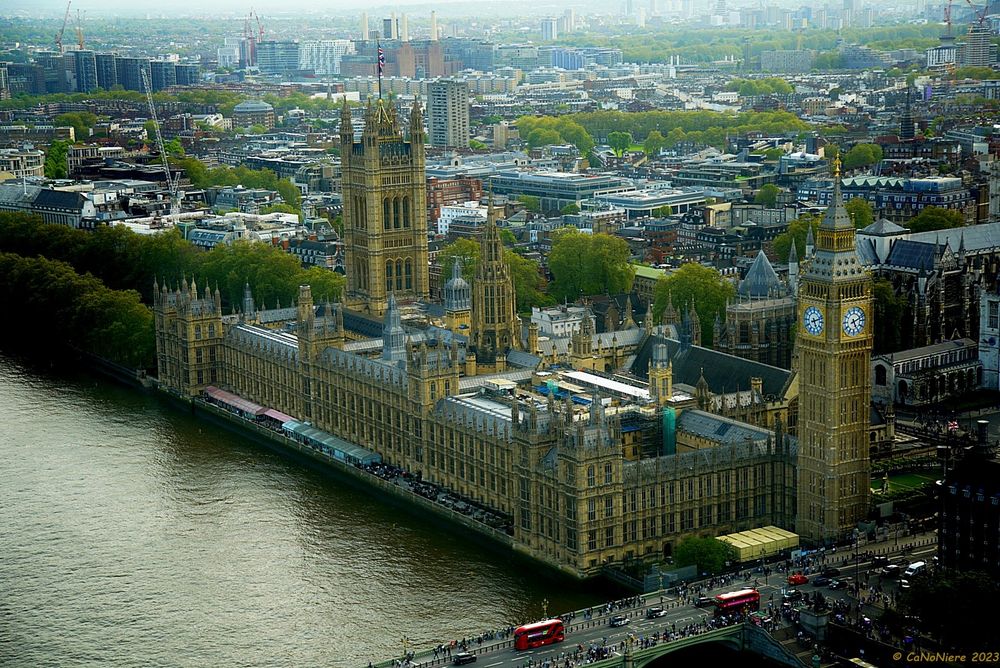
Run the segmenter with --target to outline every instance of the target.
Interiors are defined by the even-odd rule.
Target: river
[[[171,407],[156,397],[88,375],[0,357],[0,666],[359,666],[401,654],[406,637],[416,649],[541,616],[545,600],[551,613],[589,606],[609,597],[597,585],[570,585],[538,567],[516,561],[454,530],[401,511],[324,473],[309,469]]]

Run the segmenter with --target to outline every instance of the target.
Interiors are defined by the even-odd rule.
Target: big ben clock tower
[[[840,159],[834,162],[834,189],[832,202],[818,228],[815,254],[799,282],[798,301],[799,330],[797,335],[799,390],[797,490],[797,531],[805,540],[822,545],[846,537],[868,514],[870,502],[870,466],[868,433],[870,425],[870,360],[873,340],[872,329],[873,302],[871,277],[861,265],[855,251],[855,228],[843,204],[840,186]]]

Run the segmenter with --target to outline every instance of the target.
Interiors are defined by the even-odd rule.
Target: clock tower
[[[807,542],[826,544],[846,537],[866,517],[870,506],[870,467],[868,434],[870,425],[870,361],[873,341],[872,328],[873,301],[871,277],[859,262],[855,248],[855,227],[844,206],[841,193],[839,158],[834,164],[834,191],[832,201],[818,229],[815,253],[800,279],[798,295],[798,371],[799,381],[797,493],[797,531]]]

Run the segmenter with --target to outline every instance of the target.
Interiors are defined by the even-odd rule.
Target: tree
[[[866,227],[874,222],[874,210],[870,203],[865,199],[861,197],[854,197],[845,204],[845,208],[853,221],[856,228],[860,229]]]
[[[839,145],[830,143],[824,146],[823,151],[824,158],[831,162],[837,158],[840,154],[840,149]]]
[[[154,141],[156,134],[157,122],[149,118],[143,125],[144,130],[146,137],[149,141]]]
[[[772,148],[764,151],[764,157],[766,161],[773,162],[778,161],[784,154],[784,150],[777,148]]]
[[[91,128],[97,123],[97,118],[94,114],[87,112],[69,112],[56,116],[53,120],[53,124],[57,127],[62,127],[69,126],[74,128],[74,135],[76,140],[82,142],[86,141],[89,137],[91,133]]]
[[[522,257],[510,249],[505,249],[504,256],[510,270],[515,290],[518,312],[527,312],[534,306],[550,305],[555,302],[545,293],[546,283],[540,271],[540,266],[533,260]],[[473,284],[480,259],[480,245],[473,240],[462,238],[442,248],[438,254],[438,261],[446,277],[450,277],[455,258],[459,258],[462,268],[462,276],[469,284]]]
[[[665,145],[666,143],[666,139],[659,130],[654,129],[649,132],[644,142],[644,151],[647,155],[652,156],[658,154]]]
[[[773,208],[776,204],[778,195],[782,190],[775,185],[769,183],[763,185],[754,198],[754,203],[764,205],[768,208]]]
[[[540,198],[536,196],[526,195],[517,195],[516,200],[524,204],[526,210],[530,212],[537,213],[541,212]]]
[[[605,234],[583,234],[575,228],[567,227],[553,233],[552,249],[549,256],[549,268],[554,278],[551,288],[552,295],[558,300],[575,300],[582,296],[602,294],[620,294],[630,291],[634,277],[634,269],[629,262],[630,254],[629,247],[623,239]]]
[[[878,163],[883,158],[883,150],[878,144],[860,143],[852,147],[843,158],[843,164],[845,169],[854,169],[871,165]]]
[[[181,142],[180,139],[175,137],[175,138],[164,143],[164,149],[168,156],[172,158],[181,158],[185,157],[185,151]]]
[[[734,547],[715,538],[708,537],[688,536],[679,543],[674,551],[674,561],[679,566],[696,565],[700,575],[707,574],[715,575],[722,572],[730,562],[736,559],[736,552]]]
[[[913,232],[922,232],[953,228],[963,226],[965,221],[963,215],[958,211],[950,209],[930,206],[925,208],[916,216],[904,224]]]
[[[529,146],[535,148],[551,145],[557,145],[563,143],[561,135],[555,129],[549,129],[539,128],[529,133],[526,139]]]
[[[617,131],[609,133],[607,138],[608,144],[614,152],[617,157],[622,157],[629,147],[634,143],[632,134],[628,132],[623,132]]]
[[[59,179],[66,178],[68,174],[68,154],[69,142],[56,140],[51,143],[45,157],[44,173],[47,178],[54,179]]]
[[[691,303],[695,307],[702,327],[701,338],[704,345],[712,345],[714,318],[723,311],[728,300],[735,296],[735,285],[723,277],[718,270],[696,263],[686,263],[677,270],[659,279],[654,289],[654,318],[659,321],[667,306],[669,298],[677,309],[686,309]]]
[[[488,149],[488,145],[480,141],[473,139],[469,140],[469,149],[476,151],[484,150]]]
[[[779,258],[787,258],[790,252],[791,244],[795,242],[797,255],[801,259],[805,257],[805,245],[808,229],[811,225],[815,236],[816,228],[822,218],[818,215],[806,214],[790,223],[788,229],[783,233],[777,236],[772,243],[774,254]]]
[[[897,352],[901,346],[901,327],[906,307],[906,298],[902,296],[897,296],[891,282],[885,279],[876,280],[873,287],[874,307],[874,352],[879,354]]]
[[[668,205],[664,205],[653,210],[651,213],[652,216],[658,218],[665,218],[673,215],[673,211],[672,206]]]
[[[995,632],[989,605],[1000,593],[1000,582],[986,573],[967,570],[953,570],[937,569],[916,576],[910,588],[901,591],[900,602],[902,609],[920,619],[921,628],[941,637],[947,646],[972,650],[995,646]]]
[[[508,229],[504,228],[499,230],[499,235],[502,242],[505,246],[510,247],[514,246],[517,242],[515,235]]]
[[[573,203],[569,203],[560,209],[560,214],[565,215],[574,215],[580,213],[580,208],[577,204]]]

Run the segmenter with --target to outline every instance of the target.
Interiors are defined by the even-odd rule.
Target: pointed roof
[[[747,297],[767,297],[776,289],[782,289],[782,283],[762,249],[758,254],[747,273],[745,278],[740,282],[738,294]]]
[[[909,233],[908,229],[892,222],[885,217],[876,221],[864,228],[858,231],[858,233],[870,236],[896,236]]]
[[[834,161],[833,167],[834,171],[833,178],[833,195],[831,203],[827,209],[823,219],[820,225],[820,229],[839,230],[854,229],[854,225],[848,213],[844,204],[841,192],[841,172],[840,167],[841,165],[839,155]]]
[[[790,249],[788,261],[788,265],[797,264],[798,262],[797,247],[795,242],[790,244]]]

